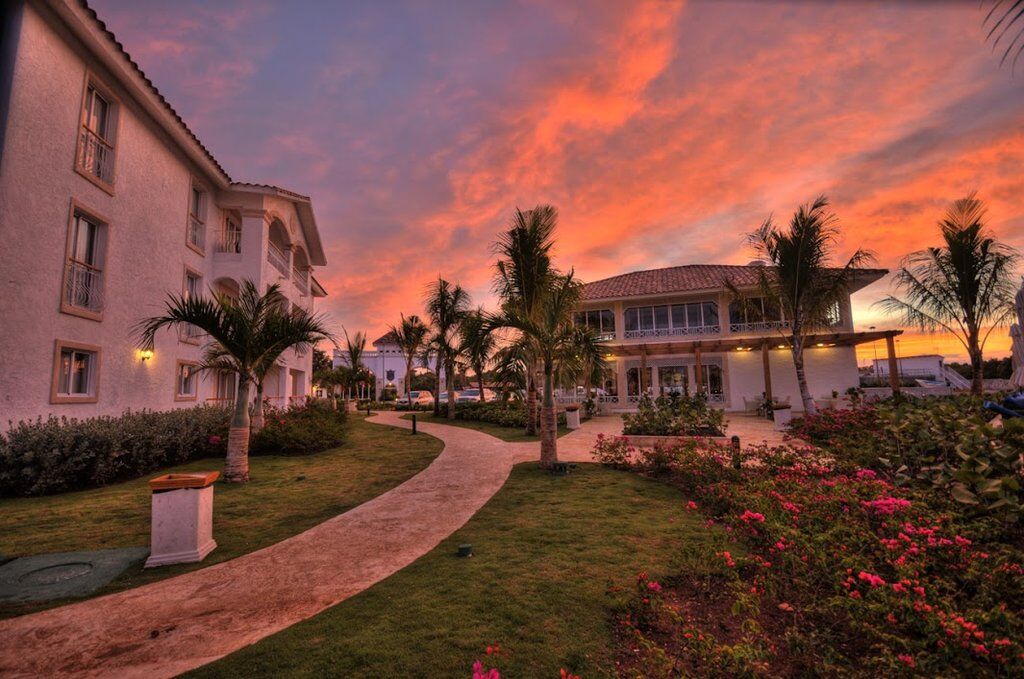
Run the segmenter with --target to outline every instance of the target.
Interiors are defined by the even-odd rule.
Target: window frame
[[[73,160],[73,168],[75,172],[111,196],[115,196],[115,189],[117,173],[117,142],[119,137],[122,103],[109,86],[96,76],[92,71],[86,70],[80,101],[80,109],[76,125],[76,140]],[[83,132],[86,128],[110,148],[112,158],[110,164],[110,182],[84,169],[78,160],[81,156],[83,143]],[[105,134],[101,135],[86,126],[86,114],[90,89],[107,102],[108,108]]]
[[[110,223],[107,218],[72,197],[70,204],[66,232],[65,250],[61,262],[62,267],[59,312],[99,322],[103,320],[103,312],[106,307],[106,287],[108,269],[107,264],[110,241]],[[100,267],[79,262],[96,270],[100,273],[100,298],[104,300],[99,312],[71,304],[67,299],[69,264],[72,260],[71,254],[76,223],[78,218],[84,218],[97,226]]]
[[[99,394],[101,359],[101,347],[75,341],[55,339],[50,395],[50,404],[80,404],[97,403]],[[65,350],[76,351],[94,354],[94,360],[90,366],[89,384],[90,388],[88,394],[77,395],[59,393],[60,379],[62,374],[61,365],[62,354]]]
[[[201,291],[202,282],[204,278],[202,272],[187,265],[183,266],[182,293],[183,298],[189,296],[190,292],[188,284],[190,276],[198,279]],[[188,344],[196,345],[200,344],[200,338],[203,332],[197,328],[196,334],[190,334],[186,326],[180,325],[178,332],[178,341]]]
[[[198,400],[199,388],[199,381],[200,373],[194,370],[190,377],[193,381],[193,392],[191,395],[182,393],[180,389],[181,383],[181,372],[183,367],[188,367],[195,368],[200,364],[195,361],[183,359],[178,359],[176,362],[174,382],[174,398],[175,402],[194,401]]]
[[[185,238],[186,246],[201,256],[205,256],[207,239],[208,235],[207,231],[210,197],[210,191],[198,178],[192,177],[190,181],[187,202],[187,210]],[[200,232],[200,244],[193,243],[190,238],[191,228],[193,217],[197,220],[201,227]],[[193,194],[198,191],[200,197],[199,214],[193,214]]]

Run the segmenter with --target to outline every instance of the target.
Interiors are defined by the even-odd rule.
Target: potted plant
[[[579,429],[581,425],[580,418],[580,408],[579,404],[571,404],[566,406],[565,414],[566,416],[566,427],[571,430]]]
[[[772,415],[775,425],[775,430],[782,431],[787,429],[792,418],[792,412],[790,404],[774,404],[772,407]]]

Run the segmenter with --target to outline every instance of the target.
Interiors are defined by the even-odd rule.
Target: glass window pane
[[[586,323],[586,314],[583,312],[578,312],[574,314],[574,324],[577,326],[584,326]]]
[[[705,302],[702,304],[703,316],[703,323],[706,325],[718,325],[719,322],[718,317],[718,307],[716,302]]]
[[[658,306],[653,308],[654,316],[654,326],[658,329],[669,329],[669,306]]]
[[[648,330],[654,329],[654,322],[653,307],[644,307],[639,309],[640,315],[640,325],[641,329]]]
[[[61,355],[60,375],[59,380],[58,393],[63,394],[68,394],[70,389],[71,369],[73,359],[71,350],[62,350]]]
[[[735,324],[741,324],[745,322],[745,310],[743,302],[730,302],[729,309],[730,323]]]
[[[776,321],[781,320],[782,316],[780,307],[776,301],[772,299],[764,299],[764,316],[766,321]]]
[[[107,101],[100,96],[94,88],[90,87],[87,92],[86,105],[86,126],[92,131],[100,136],[105,138],[107,135],[107,125],[109,114],[109,105]]]
[[[688,326],[695,328],[703,325],[701,317],[700,307],[699,303],[689,303],[685,305]]]
[[[638,309],[634,308],[627,308],[624,313],[625,331],[633,331],[639,329],[638,316]]]
[[[603,310],[600,312],[601,318],[601,322],[602,332],[607,333],[613,333],[615,330],[614,314],[612,310]]]
[[[671,308],[672,326],[675,328],[684,328],[687,326],[686,317],[686,310],[684,305],[673,305]]]

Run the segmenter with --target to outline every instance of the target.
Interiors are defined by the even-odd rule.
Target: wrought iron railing
[[[287,277],[289,274],[289,262],[287,254],[282,251],[279,247],[272,243],[268,243],[267,260],[281,275]]]
[[[103,300],[102,271],[90,265],[73,260],[68,260],[66,268],[64,298],[66,304],[78,308],[94,312],[100,312],[103,307]]]
[[[291,277],[294,284],[303,295],[308,294],[309,287],[308,272],[296,269],[292,271]]]
[[[218,235],[216,246],[216,252],[221,253],[241,253],[240,243],[241,237],[241,232],[236,229],[221,229]]]
[[[721,329],[719,325],[706,325],[702,326],[694,326],[675,328],[643,329],[633,330],[626,330],[623,336],[627,339],[664,337],[673,336],[686,336],[720,334]]]
[[[81,133],[77,157],[77,166],[83,171],[93,176],[110,185],[113,181],[113,168],[114,152],[112,146],[89,128],[83,126]]]

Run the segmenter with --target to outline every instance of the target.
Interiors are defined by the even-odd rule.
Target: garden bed
[[[701,434],[670,436],[646,435],[630,435],[624,434],[623,438],[627,439],[634,446],[647,448],[659,445],[677,445],[691,442],[708,441],[723,445],[729,444],[730,438],[720,433],[710,433],[706,434]]]

